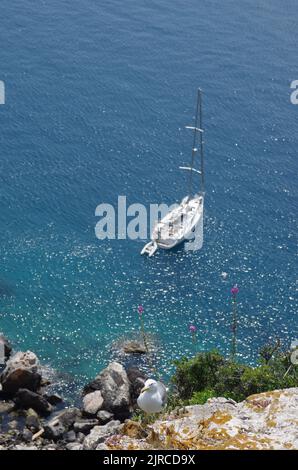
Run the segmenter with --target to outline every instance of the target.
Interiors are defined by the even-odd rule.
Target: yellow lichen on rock
[[[177,413],[163,416],[163,418],[148,426],[146,432],[137,424],[126,423],[122,429],[123,435],[114,436],[105,442],[108,449],[127,449],[131,450],[144,449],[216,450],[243,450],[298,449],[298,388],[289,389],[263,393],[251,396],[239,404],[224,398],[212,398],[204,405],[197,405],[186,407],[182,414]]]

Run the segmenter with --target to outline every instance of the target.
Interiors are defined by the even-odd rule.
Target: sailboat
[[[197,240],[196,249],[201,249],[203,241],[203,218],[205,190],[204,185],[204,147],[202,123],[202,90],[198,88],[194,126],[186,126],[186,129],[193,130],[193,141],[191,159],[191,163],[189,167],[180,166],[179,169],[189,171],[189,191],[188,195],[184,197],[180,204],[178,204],[156,223],[152,231],[151,237],[151,241],[145,245],[141,252],[142,255],[147,255],[151,258],[159,248],[168,250],[173,248],[185,241],[193,239],[195,233],[199,228],[199,237],[196,236]],[[198,191],[194,192],[194,174],[200,174],[200,186]],[[200,169],[195,169],[196,157],[199,154]]]

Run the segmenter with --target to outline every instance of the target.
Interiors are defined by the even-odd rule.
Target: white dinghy
[[[185,127],[194,131],[192,152],[191,163],[190,167],[180,167],[180,169],[190,171],[189,186],[189,195],[184,198],[179,205],[177,205],[160,220],[156,224],[153,229],[151,236],[151,241],[145,245],[141,252],[142,255],[146,254],[150,257],[154,255],[158,248],[169,250],[183,242],[194,238],[194,233],[199,228],[201,236],[201,241],[196,245],[196,249],[201,249],[203,240],[203,231],[204,193],[204,162],[202,116],[202,93],[199,88],[197,96],[197,102],[194,126],[189,126]],[[193,194],[193,174],[196,173],[200,175],[200,190],[197,194]],[[194,169],[195,159],[197,152],[200,152],[200,170]]]
[[[141,255],[147,254],[149,257],[153,256],[156,251],[157,251],[158,247],[157,243],[155,240],[151,240],[150,242],[145,245],[141,252]]]

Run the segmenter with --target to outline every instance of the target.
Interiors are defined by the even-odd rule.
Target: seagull
[[[167,390],[165,386],[160,382],[152,379],[148,379],[145,383],[145,385],[140,394],[137,400],[137,403],[140,409],[149,414],[152,413],[157,413],[161,412],[167,401]]]

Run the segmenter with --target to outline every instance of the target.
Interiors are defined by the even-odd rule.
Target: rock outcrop
[[[93,450],[97,448],[98,444],[100,444],[104,442],[109,436],[114,435],[118,431],[120,423],[120,421],[111,421],[105,425],[101,426],[96,426],[92,429],[90,433],[85,439],[83,445],[84,450]]]
[[[102,410],[103,409],[110,412],[114,415],[116,419],[123,419],[129,416],[131,409],[131,402],[130,389],[131,385],[124,367],[120,363],[112,362],[90,383],[85,387],[84,391],[85,395],[89,394],[95,391],[100,391],[103,398]]]
[[[189,406],[158,418],[152,425],[127,419],[135,408],[137,397],[147,377],[137,368],[133,367],[126,370],[120,363],[112,362],[84,389],[83,403],[81,409],[74,407],[66,408],[60,396],[48,392],[49,381],[42,378],[38,359],[33,352],[21,352],[10,357],[0,378],[2,390],[0,394],[0,450],[36,450],[40,449],[55,450],[95,450],[184,449],[188,450],[203,449],[213,450],[226,449],[298,449],[298,388],[273,391],[251,396],[241,403],[225,398],[212,398],[204,405]]]
[[[128,421],[123,426],[122,433],[106,439],[105,444],[106,448],[111,450],[122,449],[132,450],[149,449],[227,450],[274,449],[298,449],[298,388],[272,391],[250,396],[244,401],[239,403],[223,398],[212,398],[204,405],[189,406],[179,412],[171,414],[157,421],[152,425],[148,427],[148,434],[146,438],[136,429],[136,425],[130,426]]]
[[[8,396],[12,396],[20,389],[27,389],[33,391],[37,391],[41,383],[41,376],[39,368],[39,362],[37,356],[32,352],[29,351],[25,352],[18,352],[7,361],[6,366],[0,377],[0,381],[2,386],[2,392]]]
[[[123,421],[133,412],[134,392],[143,385],[143,376],[137,369],[129,370],[129,376],[121,364],[113,362],[105,369],[86,387],[81,409],[73,407],[68,408],[59,395],[48,393],[48,387],[51,383],[48,379],[42,376],[43,371],[35,354],[29,351],[17,353],[8,360],[0,378],[0,449],[19,450],[23,449],[34,450],[40,449],[75,450],[105,448],[104,440],[118,432]],[[65,409],[59,412],[58,406]]]
[[[140,371],[137,367],[131,367],[127,370],[127,374],[130,384],[130,391],[132,404],[135,405],[142,388],[144,387],[145,382],[147,379],[146,375]]]
[[[46,415],[50,414],[52,410],[52,406],[48,402],[45,397],[37,393],[30,390],[24,389],[19,389],[15,396],[15,402],[17,406],[23,409],[30,409],[30,408],[34,410],[42,415]]]
[[[126,341],[123,345],[123,349],[124,353],[129,354],[146,354],[146,349],[145,345],[141,342],[134,340],[130,340],[132,341]]]
[[[102,406],[104,402],[104,400],[102,396],[101,391],[97,390],[95,391],[90,393],[86,395],[83,399],[83,409],[84,413],[88,416],[94,416],[98,413]]]

